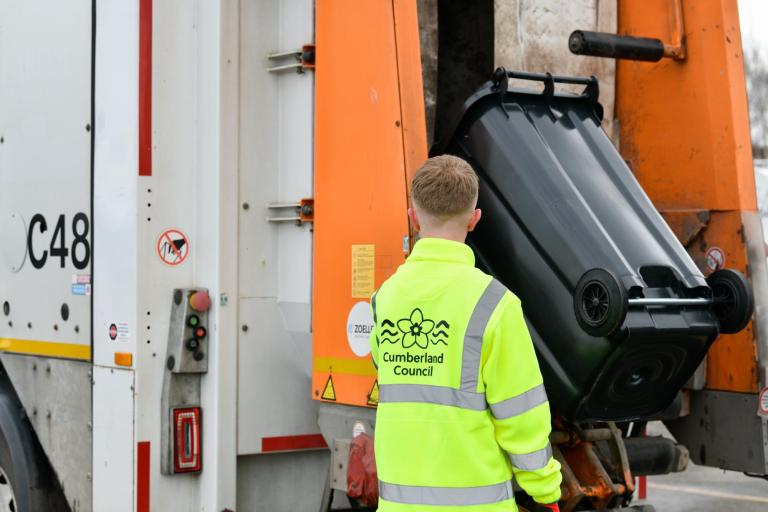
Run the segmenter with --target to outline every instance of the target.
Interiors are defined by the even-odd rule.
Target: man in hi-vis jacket
[[[551,423],[549,405],[534,349],[523,317],[520,300],[495,279],[475,268],[474,252],[463,242],[480,220],[481,211],[477,209],[478,179],[470,165],[456,157],[444,155],[427,160],[412,181],[409,217],[420,238],[406,262],[373,294],[372,305],[375,326],[371,336],[372,358],[378,370],[379,400],[376,422],[375,449],[380,489],[379,512],[503,512],[516,512],[512,479],[538,503],[538,510],[558,510],[561,480],[560,465],[552,456],[549,438]]]

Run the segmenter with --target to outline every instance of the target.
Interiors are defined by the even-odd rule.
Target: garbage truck
[[[551,441],[563,468],[563,510],[604,510],[631,506],[637,476],[680,471],[690,458],[696,463],[762,475],[768,474],[768,339],[765,334],[766,260],[754,185],[736,0],[572,3],[564,0],[454,2],[383,0],[126,1],[10,2],[0,0],[0,303],[0,511],[323,511],[372,505],[349,489],[359,434],[374,436],[378,383],[369,355],[370,295],[407,257],[416,239],[406,216],[409,180],[430,152],[466,157],[480,175],[484,221],[469,240],[480,265],[521,297],[555,415]],[[641,435],[650,420],[664,420],[677,441]]]

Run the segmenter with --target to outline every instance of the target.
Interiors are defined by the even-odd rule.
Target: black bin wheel
[[[732,269],[721,269],[712,273],[707,279],[708,284],[713,291],[713,301],[712,310],[719,320],[721,333],[728,334],[736,333],[745,328],[751,319],[754,307],[754,299],[751,287],[746,277],[739,271]]]
[[[595,337],[604,337],[612,335],[620,329],[626,316],[628,307],[628,299],[626,291],[614,274],[604,269],[596,268],[585,272],[577,283],[573,299],[574,310],[576,318],[581,328],[587,333]]]

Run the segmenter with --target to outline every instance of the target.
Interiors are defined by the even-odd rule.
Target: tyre
[[[19,402],[9,384],[0,382],[0,512],[19,512],[60,511],[69,510],[65,500],[55,484],[56,479]]]
[[[604,269],[592,269],[583,274],[576,286],[573,299],[574,313],[581,328],[587,333],[595,337],[605,337],[610,336],[618,331],[622,325],[626,316],[628,307],[628,299],[626,291],[614,274]]]
[[[712,290],[713,296],[712,310],[719,320],[721,333],[728,334],[737,333],[747,326],[752,317],[754,306],[754,299],[751,287],[747,279],[741,272],[731,269],[721,269],[712,273],[707,279],[708,284]]]

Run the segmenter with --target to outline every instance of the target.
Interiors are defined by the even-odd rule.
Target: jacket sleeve
[[[369,340],[371,351],[371,357],[374,365],[378,370],[379,342],[377,332],[377,325],[376,302],[376,291],[371,298],[371,304],[373,323],[373,327],[371,331]]]
[[[559,462],[553,458],[549,438],[551,430],[551,419],[549,405],[533,344],[524,319],[519,299],[510,293],[507,293],[492,316],[484,335],[482,362],[482,376],[485,386],[486,397],[490,406],[498,444],[508,453],[517,483],[538,503],[554,503],[560,498],[560,484],[562,479]]]

